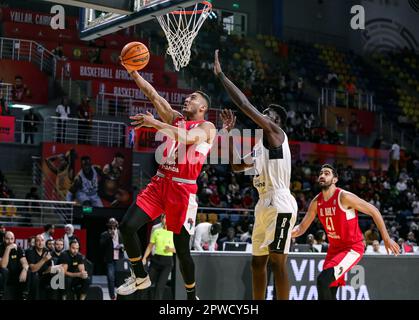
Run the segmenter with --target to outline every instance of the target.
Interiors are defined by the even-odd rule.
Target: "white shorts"
[[[259,256],[267,255],[272,252],[287,254],[289,251],[291,240],[291,233],[297,219],[298,206],[296,201],[288,189],[281,189],[272,191],[262,194],[255,208],[255,222],[252,235],[252,255]]]

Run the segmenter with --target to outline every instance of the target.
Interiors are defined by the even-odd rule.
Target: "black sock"
[[[144,268],[142,261],[141,260],[136,262],[131,262],[132,268],[136,277],[139,278],[145,278],[147,275],[147,273]]]
[[[187,300],[196,300],[196,287],[192,287],[194,288],[186,288],[187,298]]]

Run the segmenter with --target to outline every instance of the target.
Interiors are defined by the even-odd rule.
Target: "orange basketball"
[[[137,70],[141,70],[148,64],[150,57],[149,51],[147,47],[143,43],[139,42],[130,42],[124,46],[121,52],[121,59],[124,64],[128,66],[133,67]]]

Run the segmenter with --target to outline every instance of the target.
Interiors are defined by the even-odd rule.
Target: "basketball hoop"
[[[201,2],[194,5],[193,10],[187,10],[184,8],[177,11],[174,11],[158,17],[157,18],[168,40],[168,47],[167,52],[172,58],[176,71],[178,71],[182,68],[187,66],[190,60],[192,43],[206,19],[212,11],[212,4],[206,1]]]

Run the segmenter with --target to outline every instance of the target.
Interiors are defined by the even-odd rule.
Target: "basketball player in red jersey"
[[[337,172],[331,165],[326,164],[322,166],[318,179],[318,182],[322,190],[312,201],[304,218],[301,223],[294,228],[292,232],[292,237],[298,237],[304,234],[316,216],[316,213],[326,231],[329,242],[329,246],[323,268],[317,279],[318,296],[319,300],[336,300],[337,287],[345,285],[344,275],[361,260],[364,252],[363,235],[359,227],[358,220],[358,212],[362,212],[372,217],[380,232],[384,242],[387,253],[391,252],[398,256],[400,249],[398,244],[391,240],[381,215],[377,208],[351,193],[336,187],[338,179]]]
[[[167,101],[157,93],[155,89],[135,71],[124,65],[141,90],[153,104],[162,121],[155,119],[150,113],[137,115],[130,118],[136,127],[152,127],[163,132],[167,136],[166,147],[161,159],[157,159],[160,164],[158,171],[144,191],[138,195],[136,201],[128,210],[122,221],[120,229],[122,233],[125,248],[132,265],[133,273],[116,291],[121,295],[127,295],[150,286],[150,279],[142,264],[142,249],[137,233],[138,229],[159,217],[162,213],[166,214],[167,229],[174,232],[174,243],[186,289],[188,300],[196,300],[194,263],[190,254],[189,240],[194,231],[197,210],[196,193],[198,188],[196,182],[216,134],[215,125],[205,120],[205,115],[210,106],[210,99],[203,91],[196,91],[186,98],[181,114],[173,109]]]

